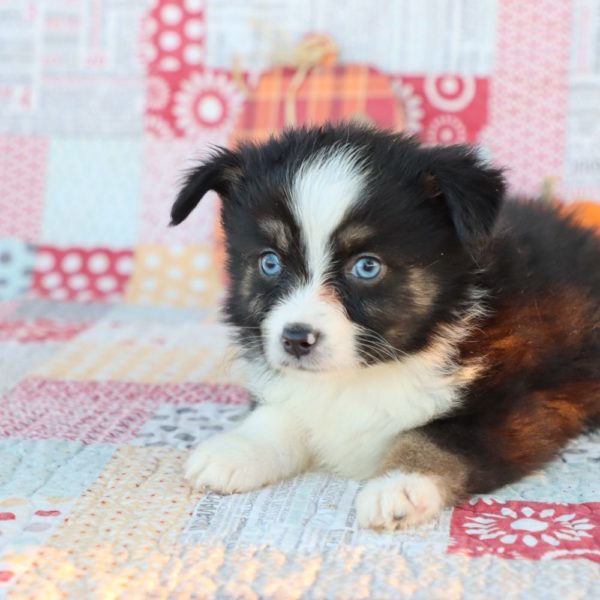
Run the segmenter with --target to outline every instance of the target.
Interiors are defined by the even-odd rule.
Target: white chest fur
[[[398,363],[388,364],[331,375],[306,374],[293,372],[271,377],[260,370],[255,371],[251,387],[264,405],[276,406],[290,416],[290,421],[302,431],[299,437],[308,447],[313,467],[355,478],[368,478],[376,472],[384,455],[399,432],[415,428],[448,411],[456,404],[459,395],[460,379],[456,369],[448,369],[448,363],[440,360],[440,354],[430,352],[415,355]]]

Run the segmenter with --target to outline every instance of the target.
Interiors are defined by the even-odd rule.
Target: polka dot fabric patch
[[[144,32],[145,42],[142,48],[143,55],[146,60],[150,73],[176,74],[191,68],[197,68],[203,63],[204,55],[204,40],[205,36],[204,21],[205,4],[203,0],[186,0],[182,2],[175,2],[171,0],[158,0],[144,23]],[[155,88],[154,93],[150,95],[151,105],[155,108],[160,106],[164,101],[164,96]]]
[[[220,290],[219,270],[214,263],[212,246],[176,246],[168,247],[157,245],[141,245],[136,248],[134,270],[126,295],[126,301],[135,304],[151,304],[186,307],[215,306]]]
[[[33,275],[33,291],[36,296],[57,300],[68,300],[85,302],[96,301],[115,301],[121,298],[131,274],[133,253],[129,250],[115,250],[104,248],[95,248],[89,249],[77,247],[61,248],[50,246],[40,246],[37,250]]]

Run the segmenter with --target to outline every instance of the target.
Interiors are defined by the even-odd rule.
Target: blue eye
[[[357,260],[352,267],[351,272],[353,276],[360,279],[369,280],[375,279],[382,272],[382,263],[377,259],[367,255],[366,257],[362,257]]]
[[[272,252],[267,252],[260,256],[259,265],[260,263],[260,268],[263,274],[268,277],[274,277],[280,274],[282,270],[282,267],[280,259],[276,253]]]

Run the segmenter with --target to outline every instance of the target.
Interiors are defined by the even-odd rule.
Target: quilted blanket
[[[217,315],[222,293],[221,253],[216,242],[215,196],[209,197],[181,228],[167,228],[169,210],[182,170],[214,145],[249,136],[261,137],[282,127],[294,71],[265,54],[265,41],[275,39],[279,49],[309,33],[324,32],[336,43],[338,61],[306,76],[293,99],[297,119],[342,118],[354,113],[379,124],[415,132],[430,144],[473,140],[508,169],[512,190],[535,195],[550,187],[564,199],[600,200],[599,62],[600,0],[452,2],[346,0],[343,15],[336,1],[270,0],[2,0],[0,10],[0,598],[410,598],[600,598],[600,436],[577,439],[553,463],[520,482],[447,511],[429,526],[392,535],[358,529],[352,504],[361,484],[313,472],[256,492],[225,497],[191,490],[181,476],[187,451],[202,439],[235,425],[249,409],[249,396],[228,365],[228,339]]]
[[[380,534],[357,529],[352,502],[361,484],[317,474],[308,474],[257,492],[226,497],[191,491],[182,480],[182,467],[186,451],[200,440],[235,425],[248,409],[248,395],[222,371],[225,336],[209,310],[144,308],[124,305],[81,304],[30,299],[6,307],[0,328],[1,397],[0,412],[0,598],[7,589],[11,598],[184,598],[189,597],[260,598],[330,597],[343,598],[431,598],[494,597],[593,598],[600,594],[600,437],[580,439],[549,466],[519,483],[446,512],[437,523],[421,529],[394,534]]]

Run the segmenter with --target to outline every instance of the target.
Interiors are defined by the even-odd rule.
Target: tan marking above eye
[[[274,247],[281,251],[285,251],[288,250],[290,243],[291,233],[288,227],[281,221],[271,218],[258,220],[258,226],[262,233],[264,233],[273,243]]]
[[[346,252],[350,252],[354,249],[363,245],[376,237],[373,229],[367,225],[358,223],[354,223],[348,225],[340,230],[337,236],[338,245]]]

